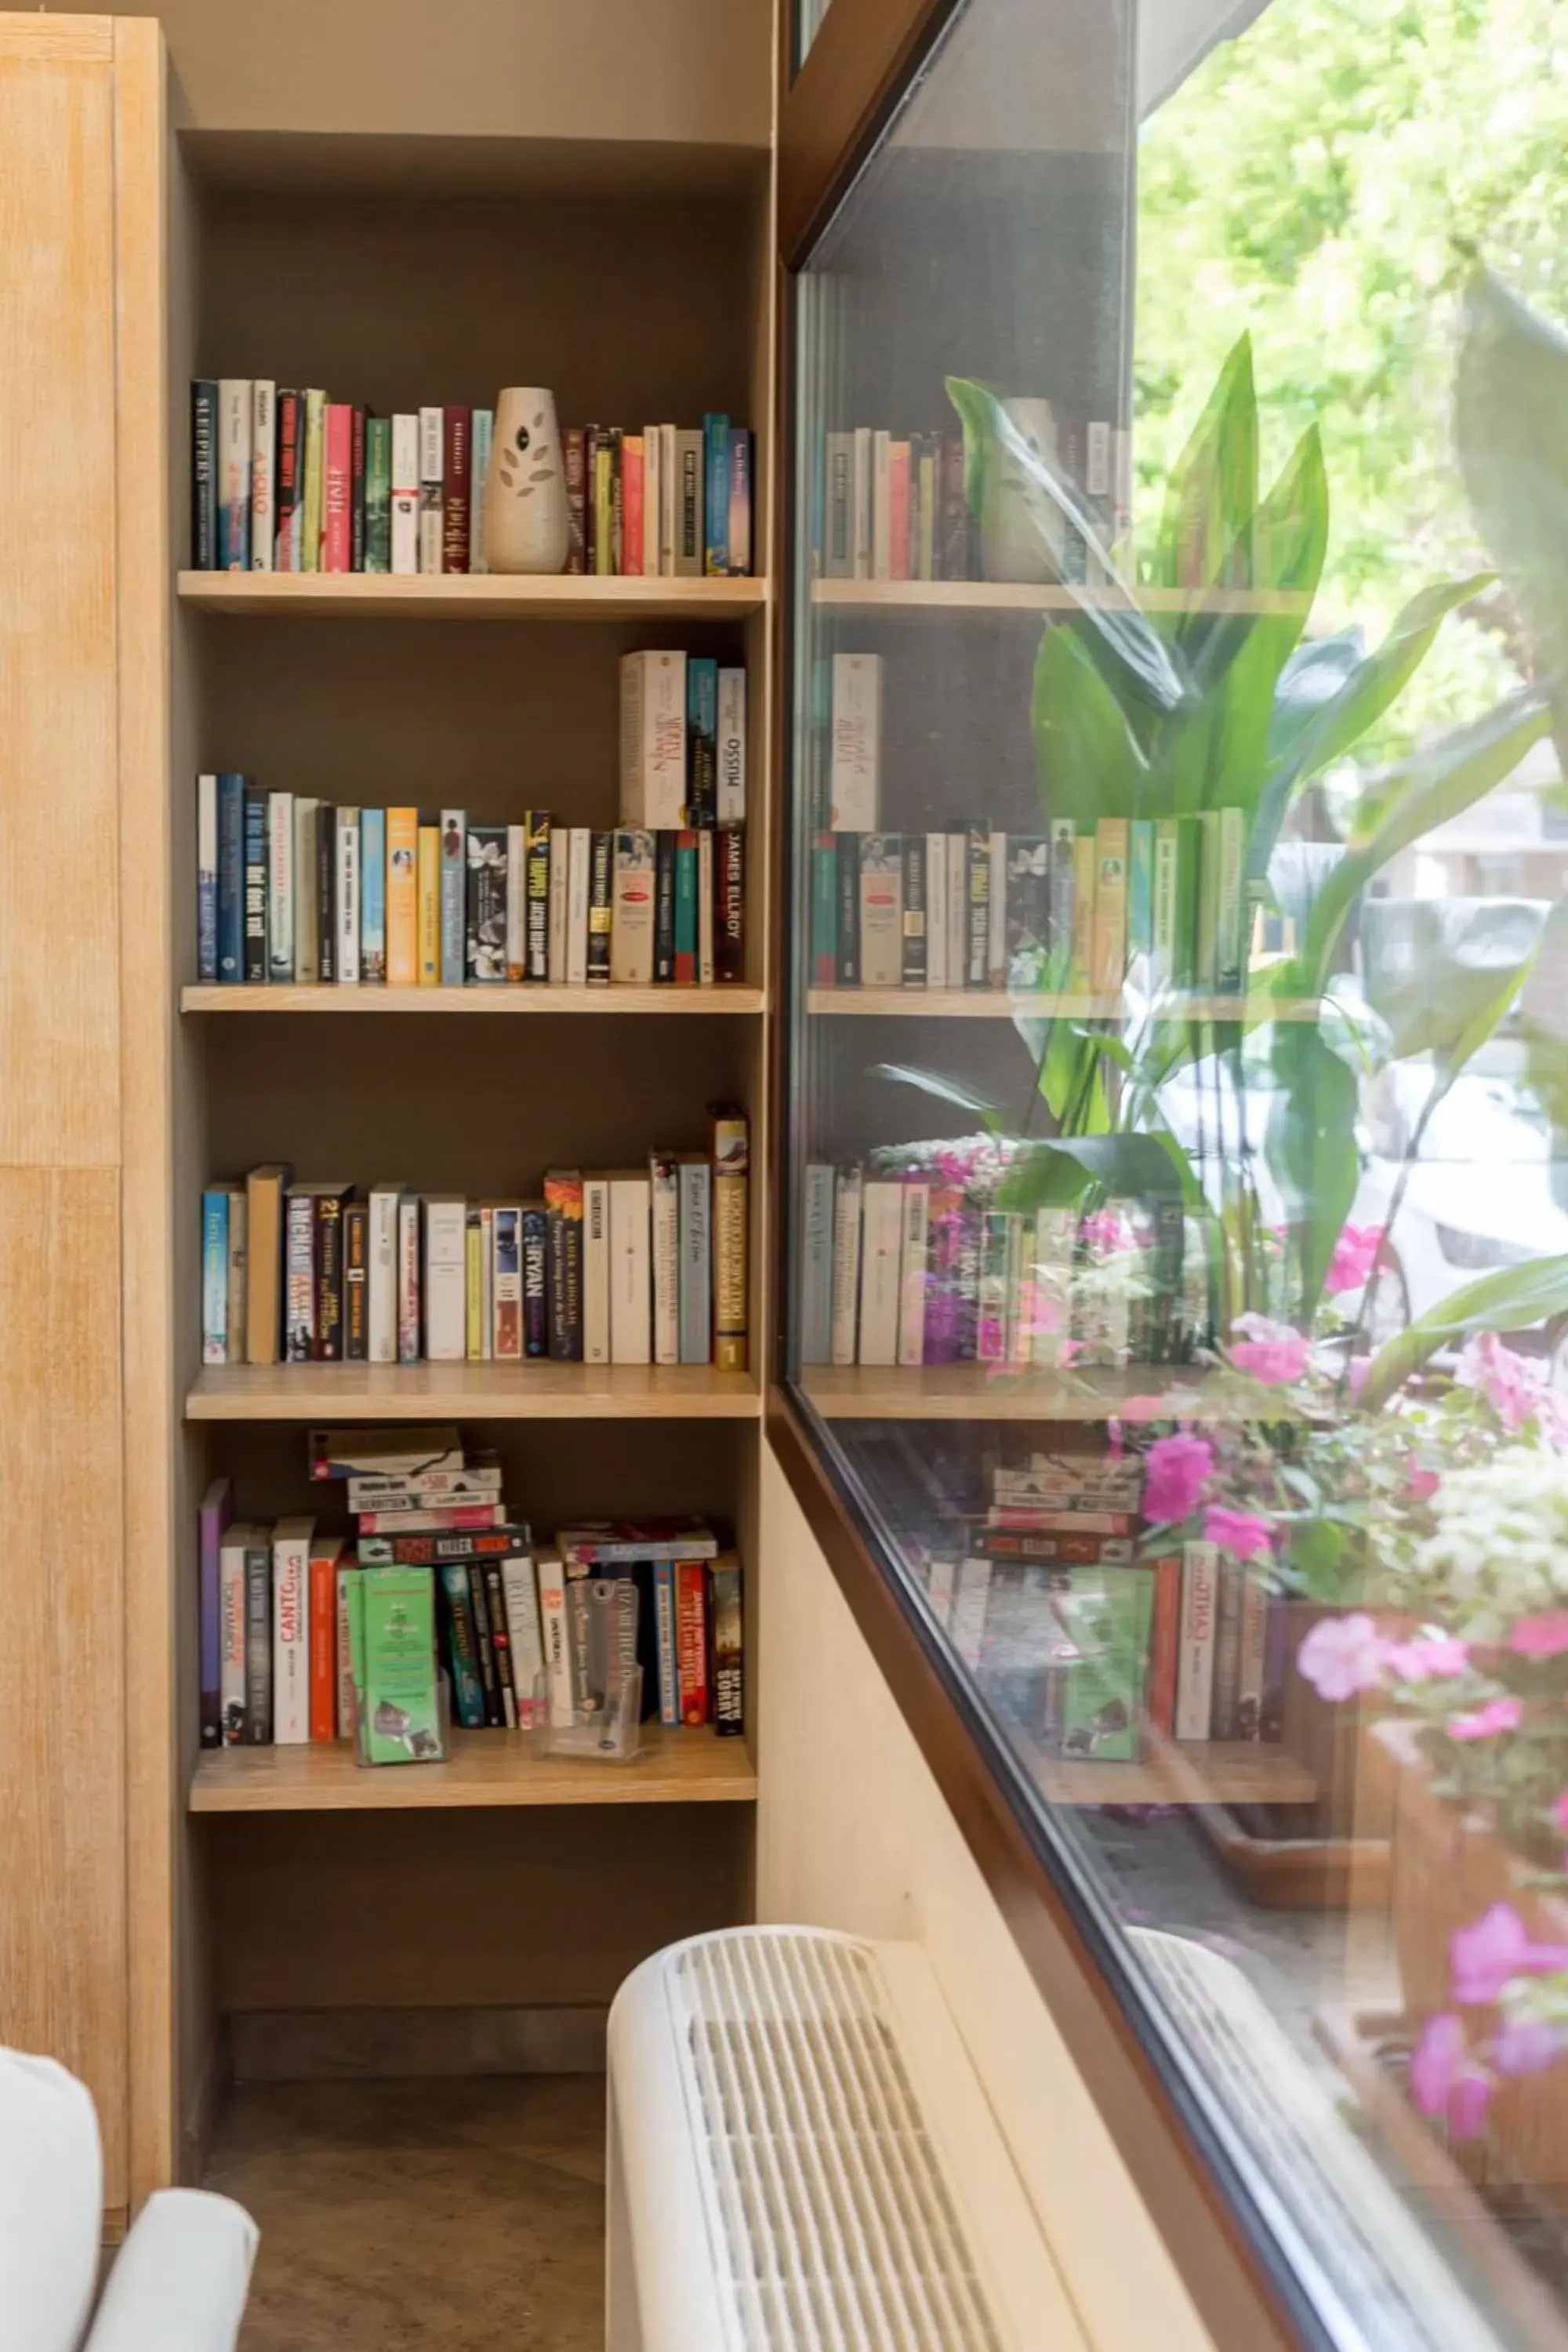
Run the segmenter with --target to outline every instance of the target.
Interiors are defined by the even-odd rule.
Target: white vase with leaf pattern
[[[552,393],[541,387],[510,387],[498,394],[485,498],[485,556],[489,572],[504,574],[554,574],[563,571],[569,550],[569,520],[563,462]]]

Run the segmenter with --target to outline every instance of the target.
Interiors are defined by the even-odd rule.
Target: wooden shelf
[[[192,1421],[264,1422],[300,1420],[330,1423],[426,1421],[435,1408],[459,1420],[756,1418],[761,1409],[758,1385],[751,1372],[724,1372],[710,1367],[597,1366],[538,1361],[517,1365],[440,1363],[406,1366],[353,1364],[205,1367],[185,1399],[185,1417]]]
[[[757,1785],[754,1766],[742,1738],[720,1739],[710,1730],[668,1730],[653,1722],[643,1726],[643,1751],[627,1764],[537,1755],[526,1733],[451,1731],[451,1757],[442,1763],[360,1768],[348,1743],[226,1748],[200,1756],[189,1790],[189,1809],[201,1813],[317,1812],[350,1811],[754,1801]]]
[[[1129,1005],[1121,994],[1069,994],[996,990],[931,989],[910,988],[814,988],[807,991],[807,1012],[813,1015],[871,1018],[1013,1020],[1016,1014],[1034,1019],[1086,1019],[1106,1021],[1146,1017],[1141,1008]],[[1310,1021],[1320,1017],[1322,1006],[1315,1000],[1208,995],[1164,998],[1159,1003],[1156,1019],[1168,1022]]]
[[[763,989],[737,985],[694,987],[484,985],[413,988],[379,986],[192,984],[181,990],[181,1008],[185,1013],[297,1014],[588,1015],[757,1015],[766,1008]]]
[[[1031,1769],[1046,1799],[1063,1805],[1173,1804],[1294,1804],[1310,1802],[1318,1793],[1315,1779],[1289,1750],[1277,1744],[1247,1741],[1177,1743],[1145,1730],[1145,1756],[1136,1763],[1039,1758]]]
[[[1131,596],[1110,589],[1071,588],[1057,583],[920,581],[819,580],[812,583],[812,604],[832,610],[886,615],[1068,613],[1085,608],[1111,611],[1135,608],[1147,614],[1303,614],[1310,610],[1311,597],[1298,593],[1215,589],[1210,591],[1139,589]]]
[[[233,614],[331,614],[336,617],[617,622],[647,618],[721,619],[743,617],[766,606],[767,582],[754,578],[448,575],[399,576],[355,573],[271,573],[183,571],[177,575],[180,599],[201,609]]]
[[[1276,1392],[1226,1373],[1150,1366],[1073,1374],[967,1363],[925,1368],[806,1367],[799,1378],[806,1400],[824,1419],[1096,1422],[1122,1412],[1130,1400],[1160,1396],[1166,1412],[1140,1417],[1216,1422],[1239,1419],[1288,1420],[1295,1418]]]

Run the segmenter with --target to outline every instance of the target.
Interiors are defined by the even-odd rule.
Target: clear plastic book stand
[[[612,1762],[631,1760],[639,1751],[643,1679],[643,1669],[638,1664],[624,1670],[604,1694],[589,1693],[583,1700],[574,1702],[569,1714],[558,1705],[553,1712],[546,1677],[535,1681],[532,1738],[537,1753]]]

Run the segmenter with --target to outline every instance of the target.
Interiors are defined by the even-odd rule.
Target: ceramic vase
[[[564,470],[553,397],[550,391],[537,387],[510,387],[498,394],[486,489],[485,551],[488,571],[502,574],[554,574],[563,570],[569,551],[569,520]]]
[[[1002,407],[1024,446],[994,444],[987,452],[987,487],[981,518],[983,570],[988,582],[1047,583],[1061,577],[1062,528],[1059,511],[1045,488],[1046,479],[1056,460],[1056,438],[1050,404],[1042,399],[1018,398],[1003,401]]]

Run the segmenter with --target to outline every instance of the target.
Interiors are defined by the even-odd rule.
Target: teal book
[[[229,1191],[222,1186],[204,1191],[202,1228],[203,1363],[224,1363],[227,1358],[227,1318]]]
[[[452,1671],[453,1704],[459,1724],[467,1728],[483,1728],[485,1724],[484,1692],[479,1671],[477,1639],[470,1595],[468,1561],[460,1559],[442,1563],[439,1571],[444,1593],[448,1650]]]
[[[1134,820],[1131,823],[1127,907],[1127,950],[1129,957],[1151,952],[1154,944],[1153,910],[1154,824],[1151,820]]]
[[[391,573],[391,451],[392,420],[388,417],[370,415],[365,424],[364,534],[364,572],[371,573]]]
[[[677,835],[674,856],[674,979],[677,985],[696,985],[698,981],[699,919],[699,856],[697,833],[688,831]]]
[[[493,411],[485,407],[472,410],[470,432],[470,530],[468,568],[471,574],[481,574],[489,571],[485,551],[485,521],[489,468],[493,437]]]
[[[361,814],[361,979],[363,983],[382,984],[386,979],[385,940],[385,811],[366,807]]]
[[[1207,811],[1196,820],[1199,829],[1196,940],[1193,984],[1201,992],[1213,992],[1218,988],[1218,936],[1220,864],[1220,820],[1218,812]]]
[[[708,576],[726,576],[729,571],[730,480],[730,425],[727,414],[708,413],[703,419],[704,481],[704,571]]]
[[[811,984],[820,988],[834,988],[837,979],[837,852],[836,836],[829,833],[814,836],[811,868]]]
[[[458,809],[443,809],[440,818],[439,915],[440,951],[440,978],[442,986],[462,986],[467,980],[467,813]]]

